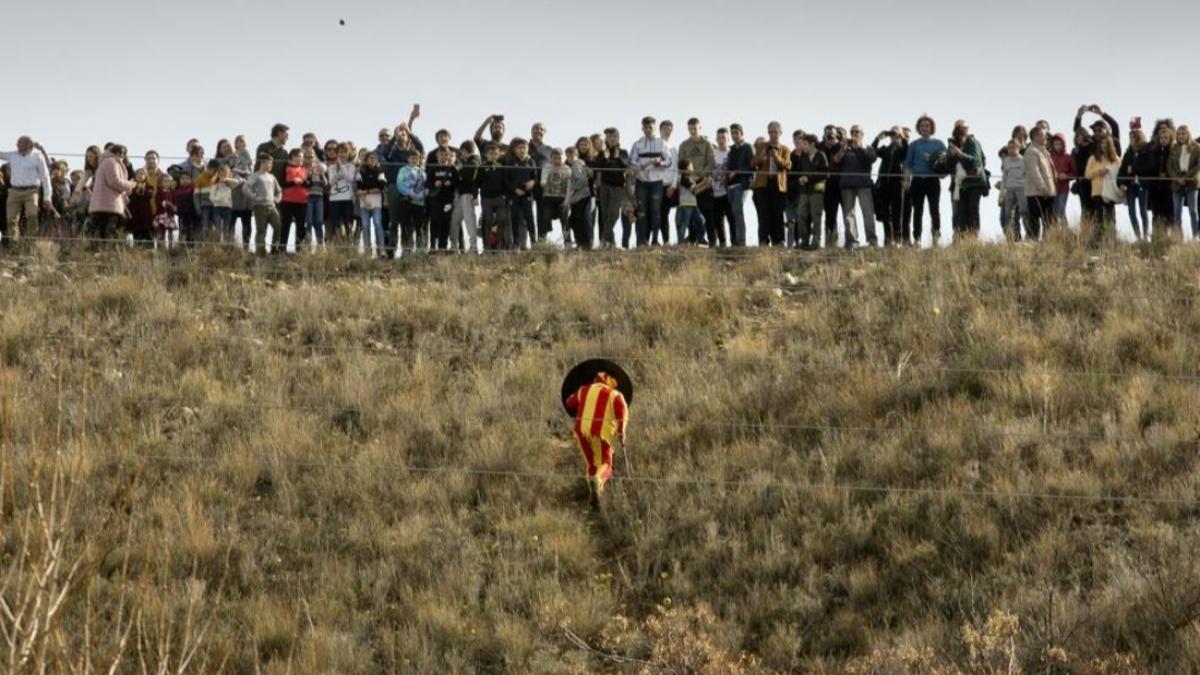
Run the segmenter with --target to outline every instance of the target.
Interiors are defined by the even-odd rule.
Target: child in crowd
[[[428,234],[425,230],[426,216],[426,199],[428,195],[427,176],[421,165],[424,156],[418,152],[410,152],[408,158],[408,164],[397,173],[396,188],[401,198],[399,204],[401,211],[399,215],[400,234],[394,254],[394,258],[399,258],[405,248],[410,251],[415,251],[418,244],[423,241],[427,241]]]
[[[223,164],[218,168],[217,176],[209,191],[209,200],[212,205],[212,223],[219,233],[220,242],[226,241],[227,233],[232,240],[232,219],[233,191],[241,187],[242,181],[234,176],[232,168],[228,165]]]
[[[591,188],[591,176],[585,160],[580,157],[578,145],[566,148],[565,159],[570,171],[570,177],[567,200],[568,206],[567,218],[572,236],[569,239],[564,231],[564,246],[569,245],[572,241],[577,248],[589,251],[592,247],[593,219]]]
[[[312,235],[312,247],[313,251],[324,248],[324,212],[326,193],[328,186],[327,166],[319,160],[314,149],[310,147],[304,150],[304,166],[308,173],[307,192],[307,199],[305,220]]]
[[[200,222],[194,191],[194,186],[191,175],[186,172],[180,172],[178,176],[178,184],[174,191],[172,197],[177,209],[178,221],[180,236],[184,241],[194,241],[198,233]]]
[[[69,198],[71,193],[71,187],[67,179],[68,165],[62,161],[58,161],[53,164],[50,172],[52,188],[52,197],[51,201],[53,206],[60,214],[66,212]]]
[[[694,194],[696,190],[703,190],[711,179],[706,177],[701,179],[696,179],[691,160],[680,160],[678,167],[680,172],[679,183],[680,188],[679,197],[679,205],[676,212],[676,238],[678,243],[687,242],[692,244],[707,243],[705,230],[706,224],[704,219],[698,208],[697,200]]]
[[[793,163],[793,170],[799,174],[796,183],[798,191],[796,205],[796,247],[806,250],[816,250],[820,246],[822,234],[824,195],[829,165],[826,155],[819,148],[820,138],[814,134],[803,134],[800,139],[797,159]],[[827,248],[836,246],[836,237],[832,237],[826,243]]]
[[[461,144],[459,153],[460,161],[454,208],[451,215],[450,226],[453,240],[460,251],[477,251],[477,231],[476,208],[478,202],[480,158],[476,153],[474,142],[469,140]]]
[[[86,168],[72,172],[72,181],[73,188],[68,203],[71,224],[74,232],[83,231],[87,222],[90,202],[94,181],[94,176],[92,171]]]
[[[532,193],[537,183],[538,175],[536,166],[529,154],[528,141],[516,137],[510,146],[512,157],[505,170],[511,219],[508,236],[504,243],[509,248],[515,250],[519,248],[528,250],[532,244],[537,242],[537,234],[533,217]]]
[[[448,250],[450,246],[450,222],[455,204],[456,190],[459,179],[458,170],[455,164],[455,151],[449,146],[438,146],[435,156],[437,164],[429,170],[427,183],[429,187],[428,206],[430,221],[431,248],[437,250]]]
[[[250,249],[250,231],[243,231],[244,244],[254,253],[265,255],[267,251],[266,233],[269,226],[275,234],[273,238],[277,239],[282,228],[282,222],[279,206],[283,197],[283,190],[273,173],[274,161],[270,156],[264,155],[259,159],[257,168],[250,181],[249,187],[252,198],[254,225],[254,246]]]
[[[540,182],[542,193],[542,201],[545,206],[546,223],[540,224],[546,233],[550,232],[554,220],[558,219],[562,231],[564,244],[572,238],[568,235],[567,214],[567,199],[570,195],[571,179],[572,174],[571,167],[566,164],[564,151],[559,148],[552,148],[550,158],[550,162],[541,168]]]
[[[356,192],[362,227],[361,240],[359,247],[359,254],[370,253],[371,257],[377,257],[384,247],[384,237],[382,208],[384,191],[387,187],[386,175],[381,166],[379,156],[374,153],[367,153],[356,176]]]
[[[244,135],[237,135],[234,142],[235,148],[235,157],[234,164],[235,174],[242,176],[249,176],[254,170],[254,161],[248,146]]]
[[[358,177],[358,169],[350,160],[350,148],[346,143],[338,144],[334,157],[328,158],[331,162],[328,168],[329,198],[329,216],[330,234],[340,239],[353,235],[355,190]]]
[[[306,233],[306,216],[309,192],[309,171],[304,165],[304,150],[294,149],[289,152],[288,163],[284,172],[285,179],[280,212],[282,224],[275,236],[274,247],[286,251],[294,231],[295,251],[299,251]]]
[[[219,160],[214,159],[209,161],[202,172],[196,177],[194,194],[197,210],[200,215],[200,232],[196,234],[205,239],[210,239],[214,213],[211,197],[212,186],[217,181],[217,174],[221,164]]]
[[[178,242],[178,228],[176,218],[177,209],[174,198],[175,182],[169,175],[165,175],[160,178],[160,184],[156,196],[156,206],[155,215],[152,223],[156,249],[160,240],[165,248],[170,248],[173,244]]]
[[[1021,231],[1022,222],[1028,228],[1028,209],[1025,196],[1024,173],[1024,159],[1021,153],[1022,149],[1018,140],[1013,138],[1001,153],[1002,182],[1001,201],[1004,217],[1002,228],[1011,241],[1021,241]]]
[[[126,229],[135,241],[150,242],[153,238],[153,220],[157,196],[155,188],[148,184],[148,172],[144,169],[138,169],[134,175],[134,187],[129,196],[128,209],[130,217]]]
[[[229,227],[238,245],[243,246],[250,236],[250,231],[252,227],[253,205],[253,200],[248,188],[248,182],[255,170],[254,161],[243,135],[238,135],[234,142],[235,153],[232,163],[233,176],[241,181],[241,185],[233,190],[232,211]],[[239,226],[241,230],[240,239],[238,237],[238,230]]]
[[[484,238],[484,247],[488,250],[495,250],[501,247],[511,248],[511,237],[508,201],[509,190],[506,170],[500,163],[501,150],[498,144],[488,143],[485,152],[485,161],[478,170],[481,208],[481,227]]]

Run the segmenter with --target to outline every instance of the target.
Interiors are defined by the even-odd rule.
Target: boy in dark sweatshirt
[[[459,176],[459,172],[455,165],[455,154],[453,149],[447,146],[440,146],[436,151],[436,164],[430,166],[427,172],[427,184],[429,191],[426,203],[431,222],[431,250],[447,250],[450,246],[450,224]]]
[[[481,230],[483,235],[485,249],[494,250],[499,248],[509,233],[509,212],[507,196],[508,192],[505,167],[500,164],[501,149],[496,143],[490,143],[485,150],[485,160],[476,172],[480,192],[481,214]]]
[[[478,234],[476,211],[479,199],[479,178],[480,160],[472,141],[466,141],[460,146],[459,157],[458,178],[454,208],[451,214],[450,228],[453,245],[460,250],[474,252],[478,249],[476,242]]]
[[[794,156],[792,169],[796,174],[797,187],[796,204],[796,246],[806,250],[815,250],[820,246],[822,218],[826,185],[829,169],[828,158],[819,148],[820,140],[815,134],[803,134],[800,139]],[[827,239],[826,247],[836,246],[836,235]]]
[[[505,170],[511,220],[505,244],[511,249],[530,248],[531,243],[537,243],[538,236],[533,218],[532,193],[539,180],[538,168],[529,154],[528,141],[517,137],[510,146],[511,158]]]

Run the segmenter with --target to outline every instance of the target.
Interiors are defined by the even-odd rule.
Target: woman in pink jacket
[[[94,235],[101,240],[120,236],[124,224],[128,218],[128,195],[136,185],[129,178],[125,163],[126,149],[119,145],[111,145],[104,151],[94,178],[94,183],[89,206],[89,214]]]

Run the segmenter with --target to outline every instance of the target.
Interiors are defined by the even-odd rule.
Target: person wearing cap
[[[29,230],[36,231],[40,212],[45,211],[53,217],[58,216],[52,204],[52,186],[47,158],[43,149],[28,136],[21,136],[17,141],[17,152],[0,151],[0,160],[9,163],[8,196],[5,208],[7,237],[15,242],[19,240],[22,215]]]
[[[579,388],[565,400],[565,405],[569,413],[574,416],[573,432],[587,463],[586,475],[589,488],[589,500],[593,509],[599,509],[599,500],[603,495],[607,482],[611,479],[613,472],[612,460],[614,440],[618,440],[624,448],[629,417],[629,410],[625,397],[618,389],[617,379],[605,372],[599,372],[592,383]]]
[[[1103,119],[1094,121],[1090,126],[1094,142],[1098,145],[1105,137],[1112,137],[1116,151],[1121,153],[1120,127],[1116,120],[1110,115],[1102,110],[1097,104],[1080,106],[1074,121],[1073,130],[1078,131],[1082,126],[1082,118],[1084,114],[1089,112],[1098,115]]]

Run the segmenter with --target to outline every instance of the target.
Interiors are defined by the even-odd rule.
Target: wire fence
[[[1080,379],[1125,379],[1138,377],[1200,385],[1200,372],[1168,373],[1144,369],[1124,371],[1104,370],[1062,370],[1035,363],[1026,364],[1025,368],[977,367],[914,363],[904,360],[882,365],[869,362],[829,363],[802,361],[798,354],[777,354],[758,356],[734,356],[715,348],[709,352],[672,352],[659,355],[612,351],[602,347],[594,351],[573,351],[556,348],[543,354],[557,363],[573,363],[583,359],[594,358],[638,364],[651,367],[671,367],[685,365],[696,367],[759,366],[775,368],[783,363],[798,377],[813,373],[842,375],[858,372],[874,373],[900,378],[912,374],[939,375],[975,375],[1006,378],[1042,377]],[[474,355],[474,347],[434,348],[417,345],[398,345],[382,343],[373,348],[336,342],[336,336],[330,336],[329,342],[272,342],[259,337],[209,333],[203,339],[229,345],[244,345],[249,349],[267,349],[284,358],[317,359],[355,359],[370,357],[412,361],[418,358],[454,359]],[[20,332],[21,338],[50,343],[75,343],[98,342],[116,346],[124,343],[150,339],[164,339],[166,335],[136,334],[77,334]],[[563,321],[564,326],[593,325],[592,320]],[[592,340],[600,336],[588,335]]]

